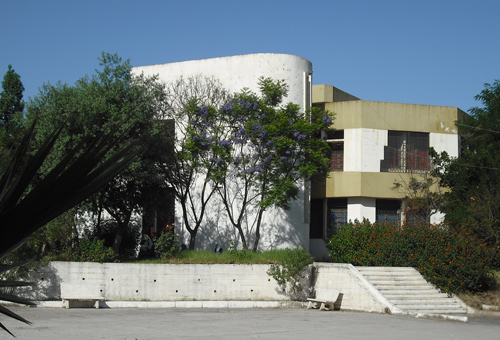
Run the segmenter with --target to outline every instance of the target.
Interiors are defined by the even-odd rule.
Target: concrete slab
[[[451,321],[420,319],[414,317],[341,311],[323,312],[301,308],[278,309],[180,308],[121,308],[87,309],[33,308],[9,306],[15,312],[33,322],[32,327],[4,317],[0,319],[19,339],[36,339],[40,340],[67,339],[155,340],[174,339],[194,340],[203,339],[235,340],[264,339],[283,340],[324,338],[388,340],[455,339],[466,339],[499,340],[500,318],[474,317],[467,323]],[[6,334],[2,338],[10,337]]]

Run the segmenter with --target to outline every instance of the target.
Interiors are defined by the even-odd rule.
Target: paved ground
[[[452,321],[418,319],[413,317],[338,311],[329,312],[303,309],[192,309],[176,308],[156,309],[152,308],[80,309],[8,307],[34,323],[30,326],[1,316],[0,320],[20,339],[40,340],[51,339],[118,339],[122,340],[191,339],[237,340],[250,339],[292,340],[297,339],[379,339],[388,340],[395,339],[402,340],[463,339],[500,340],[500,318],[480,317],[470,317],[467,323]],[[13,338],[6,333],[0,331],[0,339]]]

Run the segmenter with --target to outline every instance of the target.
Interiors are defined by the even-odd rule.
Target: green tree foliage
[[[175,123],[175,146],[171,153],[167,153],[168,158],[162,165],[162,174],[166,182],[172,189],[177,200],[180,204],[182,212],[183,224],[190,235],[189,246],[190,251],[195,249],[196,237],[206,215],[207,208],[214,195],[216,187],[210,182],[214,171],[211,164],[216,152],[221,148],[215,141],[223,140],[227,132],[224,117],[220,116],[217,108],[223,105],[230,98],[229,94],[216,79],[199,77],[181,78],[177,81],[167,86],[167,117]],[[169,133],[170,139],[174,139],[173,134]]]
[[[440,185],[438,177],[434,169],[429,172],[415,174],[411,172],[408,180],[400,180],[394,182],[393,190],[398,191],[402,197],[402,210],[406,222],[429,222],[432,215],[443,210],[444,194],[443,190]]]
[[[156,157],[163,157],[164,145],[158,145],[158,140],[167,141],[159,137],[162,133],[162,127],[156,119],[162,117],[165,89],[154,77],[132,76],[129,60],[123,61],[119,56],[103,53],[100,59],[100,69],[93,75],[80,78],[74,86],[45,84],[39,93],[28,106],[28,120],[38,116],[39,122],[37,129],[37,141],[43,141],[50,132],[53,126],[62,126],[62,131],[54,146],[54,150],[41,172],[46,173],[66,154],[67,150],[82,142],[83,138],[113,131],[125,140],[136,140],[149,151],[135,158],[133,163],[107,184],[100,193],[96,195],[82,208],[97,215],[97,221],[101,221],[101,213],[104,211],[114,219],[114,233],[113,248],[118,254],[123,239],[131,223],[133,212],[140,212],[147,199],[156,198],[155,194],[145,197],[146,188],[161,188],[164,184],[157,172]],[[136,229],[135,234],[139,237],[141,231]]]
[[[298,105],[290,103],[281,106],[289,87],[282,81],[274,81],[268,78],[261,78],[259,84],[261,92],[261,97],[245,91],[237,95],[235,100],[221,110],[229,123],[231,134],[229,139],[220,143],[231,143],[232,147],[229,152],[220,154],[221,164],[215,180],[221,184],[219,192],[231,222],[238,231],[243,249],[248,248],[242,225],[243,218],[248,217],[250,211],[256,208],[255,237],[252,250],[257,251],[260,239],[262,216],[271,207],[290,209],[290,202],[297,198],[302,180],[317,177],[326,177],[329,170],[328,163],[328,154],[330,150],[326,143],[319,138],[321,130],[328,130],[333,122],[330,114],[315,108],[303,113]],[[236,201],[240,209],[234,209],[234,195],[239,195]]]
[[[67,261],[84,262],[97,262],[101,263],[106,262],[115,262],[117,259],[117,255],[111,248],[104,245],[104,240],[89,240],[85,239],[80,241],[78,245],[74,251],[67,254]]]
[[[8,65],[8,69],[2,81],[2,91],[0,94],[0,123],[2,127],[8,129],[15,117],[22,113],[24,109],[23,95],[24,87],[20,79],[20,75],[15,72],[11,65]]]
[[[23,118],[24,102],[22,101],[24,88],[19,75],[13,70],[11,65],[9,65],[8,70],[4,76],[2,83],[2,90],[0,93],[0,163],[6,162],[9,157],[9,154],[13,149],[19,137],[23,135]],[[6,167],[6,164],[1,165]]]
[[[283,81],[274,81],[268,78],[260,78],[261,96],[244,90],[219,109],[207,106],[199,106],[194,102],[189,111],[196,121],[189,131],[190,141],[187,145],[187,149],[205,170],[222,200],[227,215],[231,223],[238,231],[243,249],[248,248],[242,223],[244,219],[248,219],[250,211],[256,209],[254,252],[259,245],[262,216],[269,207],[289,209],[291,201],[296,198],[300,190],[298,186],[302,179],[309,179],[314,176],[323,177],[328,173],[328,145],[319,138],[321,130],[328,130],[333,120],[328,113],[314,108],[306,112],[301,112],[299,106],[291,103],[279,106],[287,93],[288,87]],[[212,117],[216,117],[219,123],[216,127],[212,125]]]
[[[124,144],[122,137],[114,129],[107,133],[86,137],[78,145],[71,149],[45,174],[39,174],[61,132],[61,128],[56,128],[37,149],[34,153],[30,153],[30,144],[33,140],[35,119],[33,124],[19,144],[7,165],[0,168],[0,259],[4,260],[15,248],[23,244],[31,234],[55,218],[84,200],[102,187],[112,178],[129,165],[140,149],[135,142],[130,140]],[[32,304],[31,302],[1,291],[0,300],[24,304]],[[27,323],[28,321],[0,305],[0,313]],[[0,281],[0,287],[23,286],[27,283],[15,281]],[[17,266],[16,264],[0,265],[0,274]],[[0,327],[10,333],[1,322]],[[115,145],[123,145],[118,150]]]
[[[441,185],[450,189],[445,195],[445,205],[446,219],[454,228],[468,232],[481,243],[485,242],[498,245],[500,241],[500,155],[498,151],[500,147],[500,81],[496,80],[493,84],[485,84],[483,91],[474,98],[482,103],[483,107],[475,107],[469,110],[470,115],[461,118],[456,124],[462,137],[462,156],[456,159],[450,158],[446,153],[434,154],[434,162],[437,166],[437,174],[441,181]]]
[[[294,300],[305,300],[303,295],[304,291],[303,286],[304,280],[309,278],[310,272],[307,267],[314,262],[313,258],[305,248],[301,247],[297,247],[296,249],[284,249],[277,251],[282,257],[278,263],[272,264],[267,272],[267,274],[274,278],[278,284],[283,287],[284,291]]]

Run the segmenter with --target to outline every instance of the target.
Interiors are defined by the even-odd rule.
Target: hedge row
[[[493,287],[495,283],[492,271],[493,259],[495,254],[494,250],[483,244],[478,245],[466,234],[454,234],[447,226],[424,224],[398,226],[393,224],[372,224],[365,221],[361,223],[349,224],[338,229],[328,243],[329,252],[334,262],[365,266],[387,266],[414,267],[428,280],[444,292],[454,293],[463,291],[478,292],[487,290]]]

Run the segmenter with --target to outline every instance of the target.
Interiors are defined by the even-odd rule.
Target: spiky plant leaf
[[[142,149],[136,141],[130,141],[119,149],[115,145],[122,145],[123,141],[115,131],[109,131],[98,136],[87,138],[67,153],[51,171],[41,179],[34,181],[39,169],[43,166],[45,161],[58,137],[61,130],[57,129],[53,134],[49,136],[33,156],[29,155],[29,143],[33,135],[35,121],[22,140],[8,167],[4,170],[0,179],[0,259],[24,243],[28,236],[64,212],[73,207],[100,189],[110,180],[129,165]],[[8,294],[0,294],[0,301],[6,301],[28,305],[33,305],[31,301]],[[30,325],[28,321],[0,305],[0,313]],[[12,281],[0,281],[0,287],[25,286],[30,283]],[[0,265],[0,274],[11,269],[16,265]],[[0,323],[1,328],[13,335],[4,325]]]

